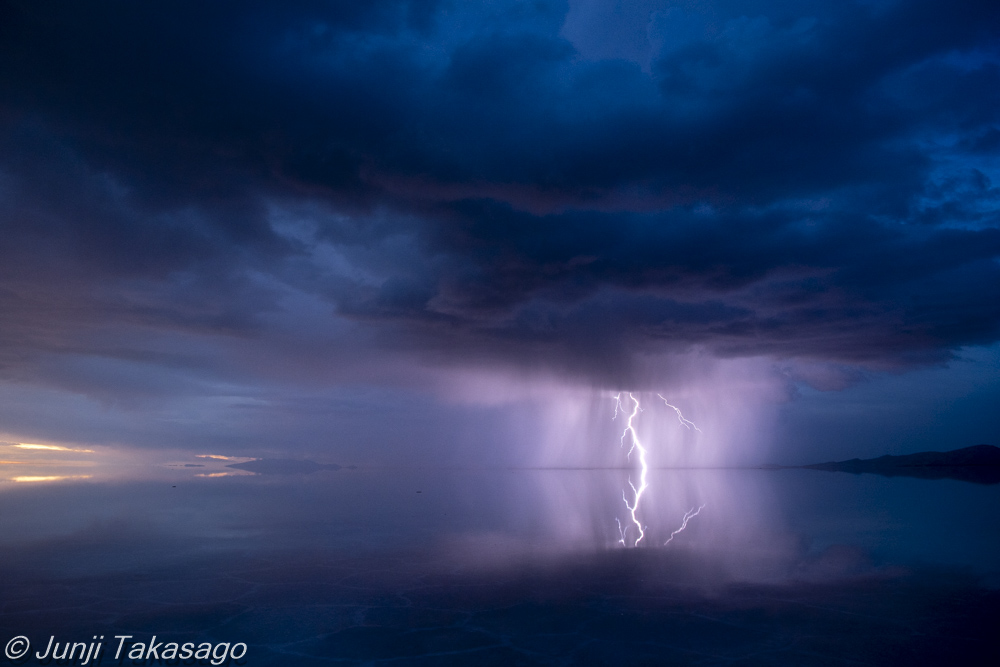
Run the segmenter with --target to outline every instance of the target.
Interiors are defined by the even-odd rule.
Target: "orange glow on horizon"
[[[11,481],[23,483],[26,482],[37,482],[56,481],[74,479],[87,479],[93,477],[90,475],[73,475],[69,476],[19,476],[11,478]]]
[[[32,443],[17,443],[12,446],[22,449],[37,450],[62,451],[80,453],[93,453],[95,450],[85,449],[76,449],[54,445],[48,445]]]

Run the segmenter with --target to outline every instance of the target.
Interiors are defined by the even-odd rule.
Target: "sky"
[[[343,463],[466,462],[555,465],[588,462],[618,426],[609,426],[617,392],[662,393],[707,431],[704,453],[685,462],[798,462],[1000,442],[1000,69],[1000,4],[987,1],[777,0],[400,2],[33,2],[0,3],[0,440],[310,456]]]

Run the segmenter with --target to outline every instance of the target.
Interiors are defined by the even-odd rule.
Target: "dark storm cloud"
[[[639,3],[611,13],[603,3],[513,2],[479,6],[445,2],[155,3],[3,3],[0,51],[2,240],[5,365],[15,365],[30,349],[86,349],[79,332],[105,324],[245,336],[265,335],[269,314],[282,312],[282,289],[313,295],[342,316],[375,330],[373,344],[466,357],[489,353],[510,360],[605,358],[595,372],[605,378],[625,371],[630,353],[701,346],[723,355],[772,354],[860,364],[942,359],[954,348],[1000,338],[1000,163],[1000,9],[994,2],[915,3]]]

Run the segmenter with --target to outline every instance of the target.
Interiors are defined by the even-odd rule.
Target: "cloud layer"
[[[765,356],[851,366],[888,367],[946,359],[955,349],[1000,339],[1000,6],[970,1],[941,2],[607,2],[341,2],[3,3],[0,33],[0,305],[0,372],[13,381],[45,377],[64,386],[101,387],[103,380],[78,366],[83,357],[189,370],[183,382],[254,377],[294,383],[337,377],[372,378],[403,365],[490,364],[553,368],[600,386],[616,386],[640,376],[643,355],[695,351],[721,357]],[[122,392],[175,390],[160,372]]]

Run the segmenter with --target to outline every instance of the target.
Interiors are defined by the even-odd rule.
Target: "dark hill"
[[[872,473],[888,476],[905,476],[932,479],[946,478],[985,484],[993,484],[1000,483],[1000,448],[983,444],[946,452],[923,452],[899,456],[887,455],[872,459],[853,459],[845,461],[814,464],[801,467],[811,469],[857,473]]]

